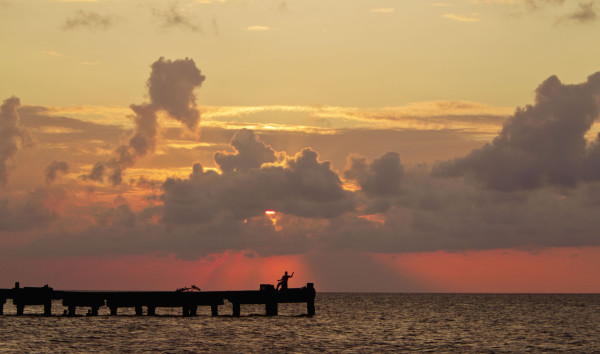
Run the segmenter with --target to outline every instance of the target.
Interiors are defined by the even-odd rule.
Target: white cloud
[[[246,31],[271,31],[275,29],[275,28],[267,26],[257,25],[252,25],[254,26],[250,26],[246,27]]]
[[[373,8],[375,9],[371,9],[370,12],[375,13],[391,13],[395,12],[395,9],[393,8]]]
[[[58,52],[51,50],[46,50],[41,52],[43,54],[56,57],[64,57],[64,55]]]

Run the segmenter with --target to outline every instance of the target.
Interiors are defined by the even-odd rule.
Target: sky
[[[600,29],[600,0],[195,0],[163,1],[121,0],[0,0],[0,287],[49,285],[59,289],[169,290],[195,284],[204,290],[258,289],[260,283],[275,283],[285,271],[294,272],[291,288],[314,282],[318,292],[600,292],[600,123],[600,47],[596,43]]]

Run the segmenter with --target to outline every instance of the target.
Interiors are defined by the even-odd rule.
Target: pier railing
[[[88,315],[97,316],[100,308],[104,306],[108,307],[111,315],[118,315],[118,308],[134,308],[136,315],[144,315],[144,307],[148,316],[156,315],[156,308],[165,307],[170,308],[181,307],[183,316],[196,316],[198,306],[210,306],[212,316],[219,316],[219,306],[224,304],[226,300],[232,304],[233,316],[240,316],[240,309],[242,304],[264,304],[266,316],[278,315],[278,303],[306,303],[308,316],[315,315],[315,308],[314,301],[316,293],[313,283],[309,283],[303,288],[291,288],[277,291],[272,284],[261,284],[260,289],[255,291],[203,291],[193,292],[171,291],[73,291],[55,290],[47,285],[43,287],[20,287],[17,282],[14,289],[0,289],[0,315],[2,315],[7,299],[11,299],[16,308],[16,315],[23,315],[25,306],[36,305],[44,305],[44,316],[52,316],[52,300],[61,300],[67,315],[75,316],[77,307],[84,307],[89,308]]]

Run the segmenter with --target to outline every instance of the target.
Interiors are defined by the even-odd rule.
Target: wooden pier
[[[270,316],[278,315],[278,303],[306,303],[308,316],[315,315],[315,308],[314,301],[316,293],[313,283],[309,283],[303,288],[291,288],[277,291],[272,284],[261,284],[259,290],[251,291],[199,291],[195,292],[175,291],[71,291],[55,290],[47,285],[43,287],[20,287],[18,282],[13,289],[0,289],[0,315],[2,315],[7,299],[11,299],[16,308],[16,315],[23,315],[25,306],[36,305],[44,306],[43,316],[52,316],[52,300],[61,300],[67,315],[75,316],[77,307],[89,308],[88,316],[97,316],[100,308],[104,306],[108,307],[111,315],[117,315],[119,308],[134,308],[136,315],[143,315],[145,306],[147,316],[156,315],[156,309],[161,307],[174,308],[182,308],[182,316],[195,316],[199,306],[210,306],[212,316],[219,316],[219,306],[224,304],[226,300],[232,304],[233,310],[232,316],[240,316],[240,309],[242,304],[265,304],[265,315]]]

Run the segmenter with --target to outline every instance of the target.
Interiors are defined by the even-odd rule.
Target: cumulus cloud
[[[59,172],[63,173],[63,174],[68,172],[69,166],[67,162],[54,160],[49,164],[46,167],[45,172],[45,176],[46,184],[50,184],[51,183],[56,179],[58,171]]]
[[[344,172],[344,176],[348,179],[357,181],[364,192],[375,195],[395,195],[400,193],[401,183],[404,172],[404,169],[402,165],[398,154],[394,152],[389,152],[373,160],[371,164],[367,164],[367,159],[363,157],[350,157],[350,168]]]
[[[547,184],[552,185],[572,187],[582,178],[583,165],[586,157],[586,144],[585,135],[600,112],[600,72],[588,77],[586,82],[575,85],[563,85],[556,76],[549,77],[536,89],[536,103],[516,111],[514,115],[505,123],[501,132],[492,142],[464,157],[437,165],[433,172],[439,176],[470,176],[481,182],[489,188],[507,191],[538,188]]]
[[[197,67],[192,59],[166,60],[162,57],[153,63],[150,78],[146,81],[151,102],[138,105],[132,103],[130,107],[134,114],[131,117],[135,124],[135,129],[127,144],[121,145],[115,149],[114,155],[110,160],[97,162],[93,167],[91,172],[83,177],[90,180],[102,181],[106,174],[110,172],[109,181],[118,186],[122,181],[122,174],[124,170],[134,165],[137,159],[155,151],[160,128],[157,119],[157,112],[162,111],[167,112],[169,116],[185,125],[189,130],[196,131],[200,117],[200,113],[196,105],[194,90],[200,87],[205,78]]]
[[[215,161],[223,172],[241,171],[243,172],[253,168],[259,168],[263,163],[275,162],[276,158],[275,152],[271,147],[260,141],[258,136],[252,130],[246,129],[242,129],[235,134],[230,143],[231,146],[235,149],[236,153],[218,152],[213,156]]]
[[[287,214],[306,217],[332,218],[353,209],[353,202],[348,193],[343,190],[341,181],[337,174],[332,170],[329,162],[319,162],[317,153],[309,149],[304,149],[295,156],[287,158],[283,166],[265,165],[261,167],[249,168],[257,162],[255,155],[243,153],[243,147],[238,153],[235,164],[245,168],[237,168],[221,174],[209,170],[205,172],[201,165],[196,164],[189,179],[167,179],[164,184],[164,221],[168,224],[183,224],[205,223],[223,214],[235,220],[242,220],[255,216],[264,215],[265,210],[271,209]],[[250,137],[253,145],[258,141],[250,131],[240,134],[246,137]],[[235,138],[231,143],[237,143]]]
[[[204,81],[205,77],[196,66],[193,60],[188,58],[171,61],[161,58],[152,64],[152,72],[147,84],[152,105],[157,108],[167,111],[170,116],[184,124],[191,130],[195,130],[200,118],[200,113],[196,104],[196,97],[194,93],[195,89],[200,87]]]
[[[21,126],[20,122],[20,118],[17,110],[20,105],[20,99],[14,96],[6,99],[0,107],[0,186],[5,186],[8,181],[10,166],[15,156],[21,147],[31,145],[33,142],[29,131]]]
[[[109,28],[116,22],[115,18],[109,15],[103,15],[96,12],[79,10],[75,15],[66,19],[62,27],[65,30],[76,30],[80,29],[99,30],[105,30]]]

